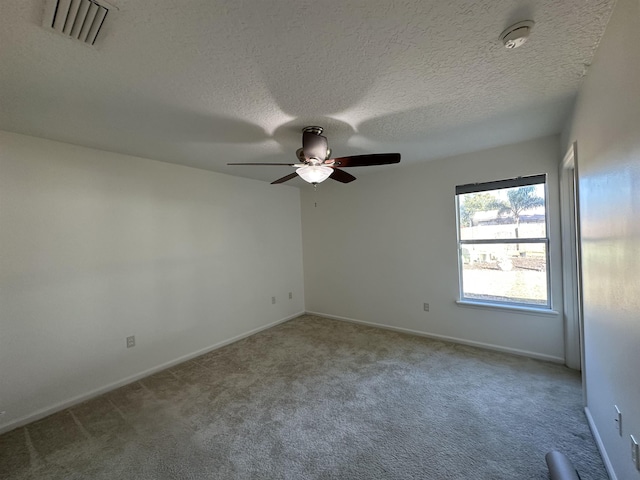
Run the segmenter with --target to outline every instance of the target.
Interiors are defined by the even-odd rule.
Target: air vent
[[[112,7],[104,2],[98,2],[94,0],[50,0],[44,20],[44,25],[51,28],[61,34],[80,41],[89,45],[93,45],[98,37],[105,20],[109,12]]]

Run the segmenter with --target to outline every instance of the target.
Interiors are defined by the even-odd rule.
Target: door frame
[[[563,313],[565,341],[565,363],[570,368],[583,371],[583,387],[584,385],[584,333],[582,301],[582,287],[579,198],[577,144],[575,141],[566,153],[560,166],[560,192],[563,284]]]

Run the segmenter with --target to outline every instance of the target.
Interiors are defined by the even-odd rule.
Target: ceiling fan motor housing
[[[296,152],[296,156],[299,161],[304,163],[308,161],[305,156],[304,154],[304,150],[302,148],[298,148]],[[325,158],[319,160],[327,160],[330,158],[331,154],[331,149],[327,148],[327,152]]]
[[[303,163],[313,165],[320,165],[330,158],[331,151],[328,147],[328,143],[326,137],[322,136],[323,127],[317,126],[307,126],[302,129],[303,135],[303,148],[297,150],[296,153],[297,158]],[[310,137],[312,140],[305,144],[305,139]],[[307,150],[305,153],[305,146]]]

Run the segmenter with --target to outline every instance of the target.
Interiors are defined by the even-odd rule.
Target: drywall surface
[[[572,124],[564,134],[566,149],[571,142],[577,141],[582,242],[585,362],[587,405],[609,462],[618,479],[640,479],[640,475],[631,462],[629,434],[640,437],[640,54],[637,47],[640,43],[640,3],[636,0],[618,0],[610,21],[578,98]],[[618,435],[614,422],[614,403],[619,406],[623,415],[623,436]]]
[[[256,181],[0,131],[0,411],[6,412],[0,419],[0,427],[6,429],[17,422],[94,391],[303,312],[304,303],[299,189],[273,186]],[[135,334],[136,346],[127,350],[125,338]]]
[[[547,172],[551,246],[550,250],[553,309],[562,312],[558,190],[559,138],[554,136],[439,160],[420,165],[389,167],[379,174],[367,175],[347,185],[330,182],[322,183],[314,194],[313,188],[302,189],[302,212],[306,305],[308,311],[435,335],[559,361],[564,360],[563,329],[561,315],[533,315],[499,309],[470,308],[456,304],[459,297],[455,185],[510,178]],[[430,312],[423,311],[423,302],[430,302]]]

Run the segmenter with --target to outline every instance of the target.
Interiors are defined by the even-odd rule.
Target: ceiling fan
[[[330,158],[331,154],[326,137],[322,136],[323,128],[316,126],[311,126],[303,128],[302,147],[296,153],[300,163],[230,163],[226,165],[257,165],[286,166],[297,167],[295,172],[271,182],[273,184],[280,184],[299,176],[304,180],[315,185],[329,178],[342,183],[351,182],[357,178],[338,167],[372,166],[399,163],[401,157],[399,153],[370,154],[336,158]]]

